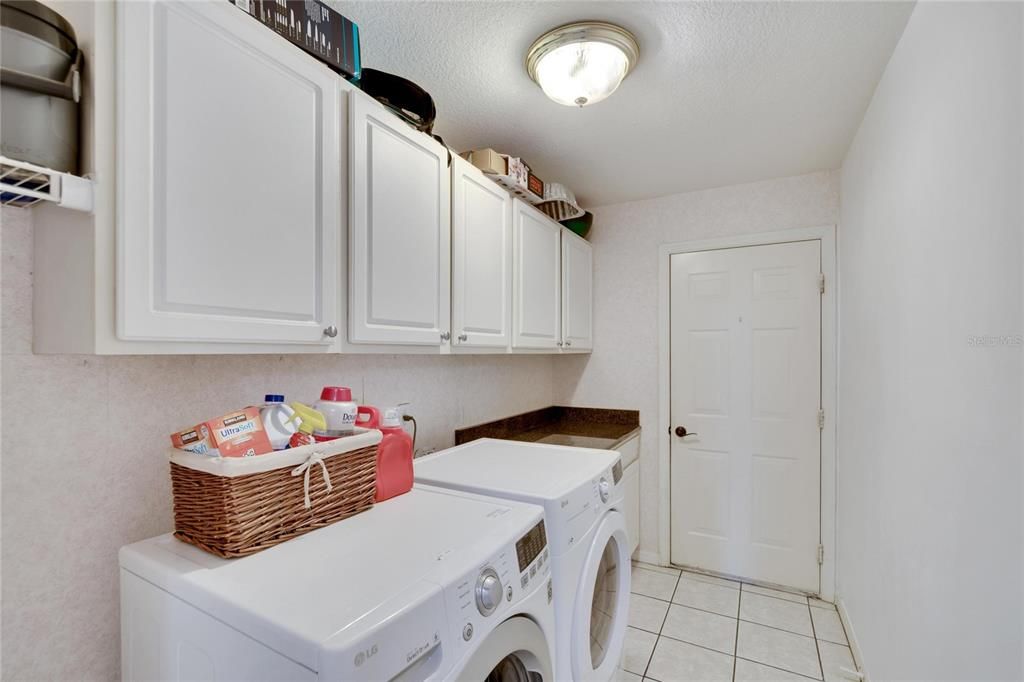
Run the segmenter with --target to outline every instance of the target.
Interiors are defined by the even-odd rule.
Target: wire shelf
[[[93,192],[92,181],[87,179],[20,161],[0,156],[0,205],[26,208],[43,201],[51,202],[64,207],[89,212],[93,210]]]

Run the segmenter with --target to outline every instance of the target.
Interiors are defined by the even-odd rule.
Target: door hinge
[[[825,412],[822,408],[818,412],[817,418],[819,430],[823,430],[825,423]]]
[[[817,561],[819,565],[823,565],[824,559],[824,549],[823,545],[819,544],[817,550]]]
[[[818,280],[819,292],[823,294],[825,291],[825,273],[819,273]]]

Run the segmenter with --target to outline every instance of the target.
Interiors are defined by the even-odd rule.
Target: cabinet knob
[[[440,337],[442,341],[449,341],[451,337],[451,333],[448,331],[446,331],[441,333]]]
[[[565,343],[566,346],[571,346],[571,340],[566,340]]]
[[[459,342],[465,342],[468,340],[468,336],[466,333],[462,333],[457,337]]]
[[[558,340],[557,345],[558,347],[562,347],[563,346],[563,342],[559,341]]]
[[[335,325],[331,325],[324,329],[323,332],[324,335],[329,338],[335,338],[338,334],[338,329]]]

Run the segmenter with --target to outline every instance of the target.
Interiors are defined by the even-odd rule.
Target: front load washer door
[[[625,518],[619,511],[609,511],[598,525],[582,571],[581,580],[575,599],[571,639],[573,679],[578,682],[594,680],[606,682],[614,678],[620,662],[628,617],[630,582],[630,557]]]
[[[536,622],[525,616],[515,616],[503,622],[486,637],[469,656],[467,663],[455,676],[457,680],[496,682],[553,682],[554,676],[550,652],[543,632]]]

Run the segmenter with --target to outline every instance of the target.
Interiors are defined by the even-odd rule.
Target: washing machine
[[[369,681],[524,680],[550,682],[555,668],[555,624],[546,527],[541,507],[417,485],[409,493],[377,505],[366,512],[245,558],[222,560],[164,534],[120,549],[122,617],[122,675],[125,680]]]
[[[422,483],[543,506],[549,537],[556,612],[556,680],[584,682],[592,680],[606,682],[616,676],[621,658],[628,616],[631,563],[627,527],[623,512],[622,468],[618,452],[490,439],[482,439],[414,460],[415,479]]]

